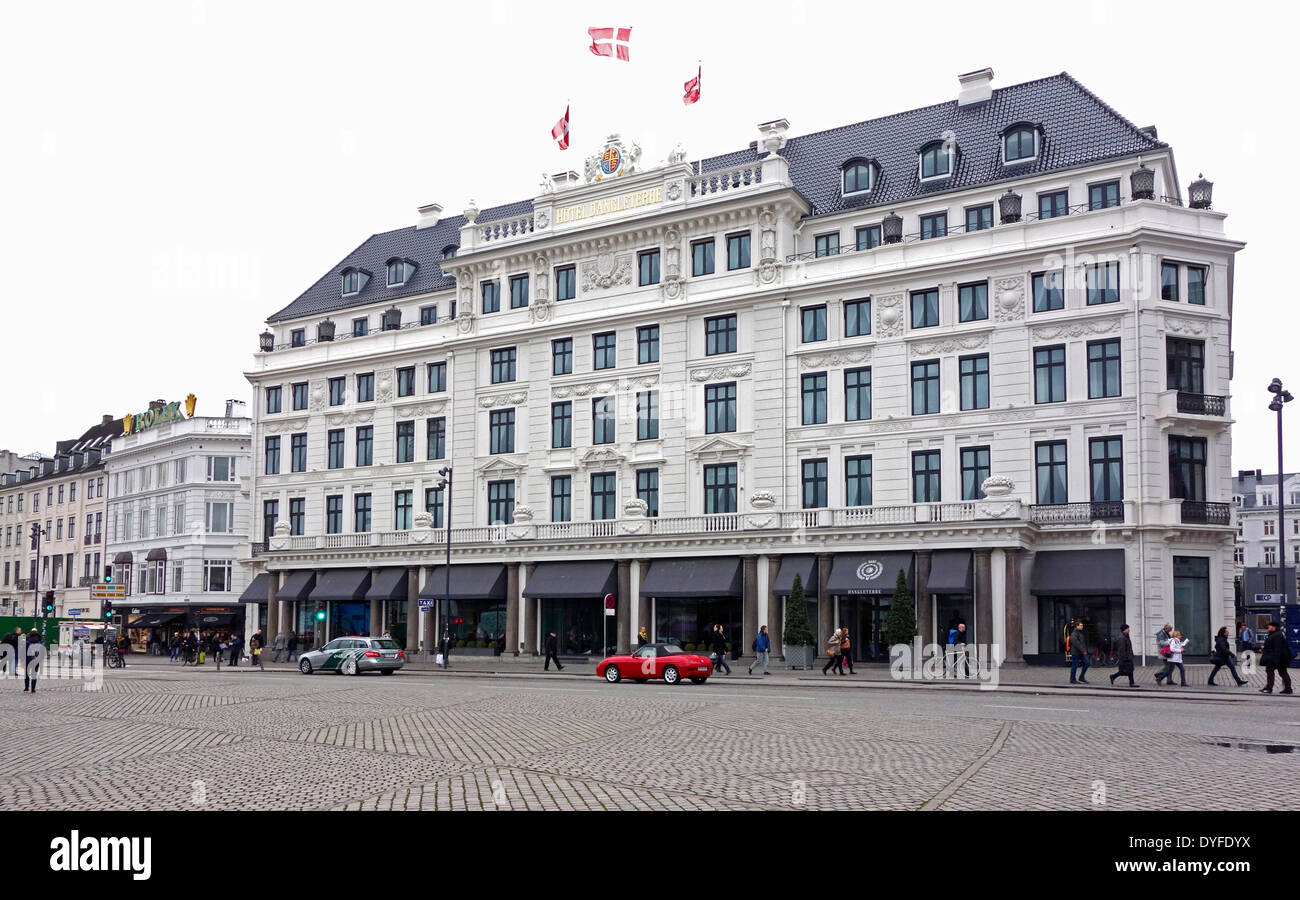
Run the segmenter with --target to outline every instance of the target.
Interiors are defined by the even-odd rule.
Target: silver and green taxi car
[[[333,639],[318,649],[300,654],[299,669],[302,674],[309,675],[316,671],[330,671],[346,675],[358,675],[364,672],[377,671],[387,676],[403,667],[406,657],[397,642],[390,638],[350,636]]]

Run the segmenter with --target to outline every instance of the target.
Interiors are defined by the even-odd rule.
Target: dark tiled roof
[[[1276,487],[1278,480],[1277,474],[1262,474],[1257,475],[1251,470],[1240,470],[1233,480],[1233,493],[1240,495],[1242,499],[1241,508],[1263,508],[1257,502],[1256,489],[1260,487]],[[1297,473],[1285,473],[1284,478],[1284,483],[1297,477]],[[1269,508],[1275,509],[1277,505],[1273,504]]]
[[[1145,134],[1066,73],[994,90],[989,101],[960,107],[956,100],[790,139],[780,153],[789,160],[792,182],[818,215],[896,204],[907,200],[1060,170],[1167,147]],[[422,231],[411,227],[372,236],[288,306],[269,317],[272,322],[449,288],[454,284],[435,264],[445,246],[458,243],[464,216],[454,216]],[[955,135],[958,152],[954,175],[937,183],[921,184],[917,170],[917,149],[941,138],[949,130]],[[1024,120],[1042,127],[1040,153],[1033,161],[1005,167],[1001,161],[1000,134],[1007,126]],[[869,196],[841,198],[839,165],[855,156],[878,160],[880,168],[877,184]],[[400,289],[385,287],[385,263],[394,256],[407,256],[421,264],[414,278]],[[704,159],[694,164],[697,172],[714,171],[757,161],[761,155],[754,147]],[[359,296],[340,297],[340,274],[347,266],[360,266],[375,274]],[[531,212],[531,200],[482,211],[481,222]]]

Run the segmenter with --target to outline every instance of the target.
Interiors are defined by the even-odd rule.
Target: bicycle
[[[106,668],[125,668],[125,662],[120,652],[116,646],[110,645],[106,645],[104,653],[104,659]]]

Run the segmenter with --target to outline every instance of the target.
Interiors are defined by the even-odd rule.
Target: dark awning
[[[500,564],[451,565],[451,598],[457,600],[493,600],[506,601],[506,567]],[[438,566],[433,569],[419,595],[423,599],[440,599],[444,597],[446,578],[446,566]]]
[[[522,595],[527,598],[554,599],[602,599],[608,594],[616,593],[617,588],[616,563],[610,560],[595,561],[545,562],[539,564],[527,582]]]
[[[1126,595],[1124,551],[1120,549],[1095,550],[1040,551],[1035,554],[1030,590],[1033,595],[1078,596]]]
[[[741,560],[736,557],[707,557],[690,559],[658,559],[651,561],[649,571],[641,588],[641,595],[661,598],[740,598],[742,594]]]
[[[364,599],[371,582],[369,569],[355,568],[326,570],[316,584],[309,596],[309,600],[314,603],[335,602],[358,602]]]
[[[155,613],[143,615],[129,623],[128,628],[153,628],[173,621],[180,618],[180,614],[172,613]]]
[[[825,590],[826,595],[853,595],[857,594],[892,595],[897,581],[898,571],[903,570],[910,590],[913,586],[913,553],[906,551],[886,552],[836,554],[833,560],[831,572]]]
[[[168,559],[166,550],[161,548],[157,548],[149,551],[146,557],[146,561],[164,561]]]
[[[951,594],[973,594],[972,552],[968,550],[939,550],[933,552],[929,577],[927,581],[927,589],[930,593]]]
[[[133,556],[131,552],[121,552],[114,555],[113,562],[114,565],[129,564],[133,563]]]
[[[806,596],[816,596],[817,591],[818,568],[816,555],[788,555],[782,557],[780,567],[772,589],[773,595],[789,595],[792,589],[795,575],[799,575]]]
[[[235,615],[228,613],[195,613],[194,618],[196,626],[203,628],[207,628],[223,626],[229,626],[233,621]]]
[[[403,567],[387,567],[379,570],[377,574],[372,578],[371,584],[366,596],[367,601],[383,600],[390,601],[406,601],[408,597],[408,576],[407,569]]]
[[[289,573],[276,595],[277,601],[292,602],[306,602],[315,585],[315,572],[308,570],[299,570]]]
[[[267,602],[268,596],[268,584],[271,576],[267,573],[258,573],[239,597],[240,602]],[[282,593],[277,595],[277,599],[284,599]]]

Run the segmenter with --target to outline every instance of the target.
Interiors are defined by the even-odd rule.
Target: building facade
[[[1236,531],[1234,566],[1243,605],[1248,606],[1266,602],[1260,595],[1277,595],[1285,592],[1290,603],[1297,602],[1297,572],[1300,568],[1300,473],[1283,474],[1281,495],[1283,509],[1281,542],[1279,538],[1278,475],[1266,475],[1258,470],[1238,470],[1232,486],[1232,498]],[[1283,561],[1279,572],[1279,551]]]
[[[108,557],[115,583],[125,587],[127,597],[119,604],[132,645],[144,648],[150,636],[161,637],[195,628],[247,631],[257,628],[256,607],[250,620],[239,598],[247,586],[247,570],[237,561],[248,554],[250,523],[249,500],[241,490],[240,478],[248,476],[251,464],[251,422],[242,403],[227,403],[225,416],[183,416],[176,402],[171,416],[158,415],[156,423],[142,425],[137,414],[128,433],[117,435],[105,470],[109,485],[108,520]],[[149,403],[150,412],[170,409],[162,400]]]
[[[915,599],[920,633],[927,641],[962,619],[979,643],[1000,645],[1008,662],[1060,659],[1068,620],[1082,616],[1098,648],[1108,647],[1126,620],[1148,654],[1158,625],[1174,620],[1203,653],[1216,626],[1232,620],[1229,347],[1235,251],[1202,178],[1183,199],[1170,146],[1124,119],[1066,74],[995,90],[989,70],[963,75],[957,100],[799,137],[783,119],[762,124],[750,148],[690,163],[679,147],[659,166],[641,166],[638,146],[615,136],[575,173],[547,178],[533,199],[445,219],[438,203],[422,207],[416,226],[373,236],[269,321],[248,378],[254,389],[254,579],[245,597],[267,604],[271,632],[310,628],[318,606],[328,617],[316,636],[390,629],[415,650],[446,629],[455,642],[535,653],[543,634],[556,630],[564,653],[593,654],[632,643],[641,624],[657,638],[694,645],[720,623],[742,655],[763,623],[781,647],[782,612],[797,573],[818,634],[848,625],[859,658],[884,656],[880,630],[901,571]]]

